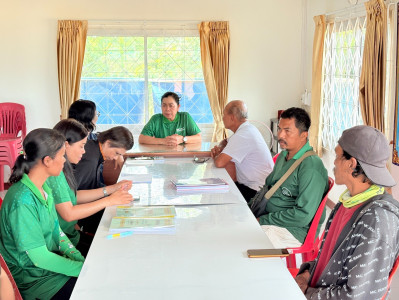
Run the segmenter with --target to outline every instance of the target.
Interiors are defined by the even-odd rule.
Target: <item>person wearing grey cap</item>
[[[399,254],[399,203],[383,188],[395,186],[395,182],[386,167],[391,151],[387,141],[383,134],[375,128],[363,125],[351,128],[344,131],[335,149],[336,155],[334,172],[336,184],[344,184],[347,188],[332,211],[327,223],[321,247],[317,257],[314,261],[303,263],[296,278],[298,284],[308,299],[381,299],[387,292],[387,284],[390,270]]]

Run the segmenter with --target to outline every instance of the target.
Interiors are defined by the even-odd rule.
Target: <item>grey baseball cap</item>
[[[369,126],[361,125],[350,128],[344,131],[338,142],[342,149],[352,156],[357,159],[364,171],[367,177],[375,184],[388,187],[394,186],[396,184],[388,169],[386,168],[386,164],[390,156],[391,151],[387,140],[383,134],[378,130]]]

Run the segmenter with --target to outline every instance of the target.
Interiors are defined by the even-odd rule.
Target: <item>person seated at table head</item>
[[[395,186],[394,180],[386,167],[391,151],[388,142],[383,134],[378,129],[362,125],[353,127],[344,131],[335,149],[336,157],[334,163],[335,184],[346,185],[346,189],[339,198],[339,202],[334,208],[328,219],[321,247],[317,259],[303,264],[296,278],[297,282],[308,299],[381,299],[387,291],[387,283],[390,271],[399,253],[399,203],[383,188]]]
[[[139,143],[144,144],[161,144],[171,146],[175,146],[184,143],[197,143],[201,142],[201,135],[200,130],[197,125],[188,112],[179,112],[180,106],[180,98],[176,93],[170,92],[166,92],[161,99],[162,114],[154,114],[149,121],[144,127],[139,137]]]
[[[116,205],[121,205],[130,203],[133,199],[128,192],[132,185],[131,181],[125,180],[113,185],[105,187],[106,191],[110,196],[104,197],[103,189],[81,190],[77,191],[77,185],[71,164],[77,164],[80,160],[85,152],[85,145],[87,141],[87,131],[83,125],[74,119],[65,119],[57,123],[53,129],[65,136],[65,156],[66,160],[63,170],[59,176],[52,176],[47,179],[46,183],[51,188],[61,228],[71,241],[85,257],[92,241],[92,236],[83,235],[83,237],[76,228],[77,220],[88,217],[109,206]]]
[[[79,99],[71,104],[68,111],[68,118],[74,119],[83,124],[86,129],[89,133],[88,136],[88,140],[97,140],[97,133],[94,133],[96,126],[97,121],[100,114],[96,109],[96,105],[92,100],[87,100]]]
[[[235,182],[238,188],[247,202],[252,198],[264,183],[266,178],[272,170],[274,164],[269,150],[262,136],[257,128],[248,122],[247,117],[247,108],[244,102],[239,100],[235,100],[228,103],[224,109],[223,114],[223,122],[225,127],[235,133],[228,139],[223,140],[219,145],[211,149],[211,155],[214,160],[215,167],[226,168],[232,161],[235,165],[236,180]]]
[[[329,188],[327,171],[318,155],[314,155],[305,158],[301,163],[276,191],[268,201],[266,207],[264,214],[259,217],[259,222],[274,246],[276,248],[298,247],[304,242],[312,220],[319,206],[323,197]],[[308,141],[308,131],[311,124],[310,118],[307,112],[300,108],[293,107],[284,111],[281,115],[278,126],[278,143],[283,150],[278,157],[274,166],[273,170],[267,178],[265,183],[270,189],[288,170],[291,166],[307,152],[313,150]],[[319,223],[322,224],[325,218],[325,209]]]
[[[9,180],[12,185],[5,196],[0,212],[0,251],[3,256],[24,299],[43,299],[58,298],[68,299],[72,291],[85,259],[69,240],[60,227],[52,196],[52,192],[45,182],[49,176],[58,176],[62,170],[65,160],[65,139],[63,135],[54,130],[41,128],[30,131],[23,141],[23,154],[18,155]]]
[[[110,192],[105,185],[102,176],[103,164],[105,160],[116,160],[121,157],[129,150],[133,147],[134,142],[132,133],[126,128],[122,126],[117,126],[102,132],[98,133],[98,140],[88,140],[85,146],[85,152],[82,157],[82,158],[74,167],[74,173],[76,182],[77,190],[88,190],[102,188],[104,196],[108,196]],[[102,216],[103,210],[91,216],[80,220],[79,225],[83,226],[83,231],[91,234],[95,233]]]

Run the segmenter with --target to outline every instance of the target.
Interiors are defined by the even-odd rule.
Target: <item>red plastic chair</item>
[[[21,138],[24,139],[26,135],[26,126],[25,109],[22,104],[6,102],[4,103],[0,103],[0,131],[1,139],[8,139],[17,137],[21,131]]]
[[[14,280],[10,271],[6,263],[0,253],[0,264],[3,269],[6,273],[12,285],[14,292],[15,300],[21,300],[23,299]]]
[[[295,254],[302,254],[302,262],[313,260],[317,255],[319,248],[320,241],[322,237],[316,236],[316,234],[320,219],[323,213],[328,197],[328,195],[332,188],[334,184],[334,180],[329,176],[329,188],[326,194],[322,200],[319,206],[313,219],[307,235],[305,240],[302,246],[295,248],[290,248],[290,254],[287,258],[287,266],[292,275],[296,272],[292,269],[296,269],[296,263]]]
[[[273,155],[273,159],[272,157],[274,163],[276,163],[276,161],[278,157],[280,154],[281,153],[277,153],[274,157]]]
[[[4,165],[8,165],[11,169],[13,167],[16,159],[22,150],[22,142],[26,135],[26,126],[25,109],[23,105],[16,103],[0,103],[0,191],[4,191]]]

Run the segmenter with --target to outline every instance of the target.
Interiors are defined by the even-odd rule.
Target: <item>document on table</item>
[[[174,206],[155,206],[157,207],[151,206],[117,206],[116,211],[116,217],[141,218],[172,218],[176,216],[176,211]]]
[[[193,179],[189,178],[191,179],[177,180],[171,180],[175,187],[178,192],[200,191],[204,190],[205,191],[215,191],[228,190],[229,186],[227,182],[222,179],[218,178],[211,178]]]
[[[150,174],[134,174],[125,173],[121,174],[124,180],[130,180],[134,183],[132,184],[147,183],[151,183],[152,181],[152,175]]]
[[[116,232],[131,231],[139,233],[173,233],[175,230],[175,223],[174,218],[133,218],[117,217],[113,217],[111,223],[110,228],[110,232]]]

